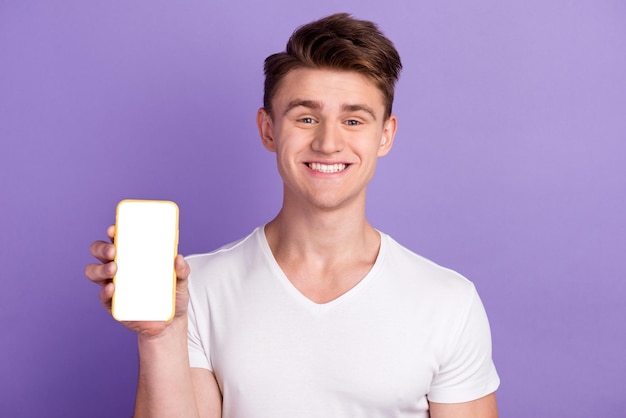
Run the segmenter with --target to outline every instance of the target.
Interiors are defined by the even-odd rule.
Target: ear
[[[262,142],[264,147],[268,150],[272,152],[276,152],[276,145],[274,140],[273,131],[273,122],[269,114],[265,108],[261,107],[258,111],[256,117],[257,125]]]
[[[383,131],[381,141],[379,145],[378,156],[379,158],[388,154],[392,147],[397,129],[397,118],[395,115],[391,115],[383,124]]]

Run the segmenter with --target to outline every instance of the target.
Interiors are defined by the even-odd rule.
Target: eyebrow
[[[363,111],[369,114],[370,114],[374,121],[377,119],[374,110],[370,107],[366,105],[362,104],[346,104],[342,106],[342,110],[345,112],[352,112]]]
[[[283,115],[285,115],[293,109],[300,106],[314,110],[321,110],[323,107],[322,103],[313,100],[301,99],[296,99],[289,102],[284,111]],[[343,104],[340,109],[345,113],[355,112],[359,111],[363,111],[369,114],[375,120],[377,119],[374,110],[370,107],[364,104]]]
[[[285,115],[290,111],[295,108],[300,106],[314,110],[322,110],[322,104],[316,101],[303,99],[296,99],[289,102],[283,114]]]

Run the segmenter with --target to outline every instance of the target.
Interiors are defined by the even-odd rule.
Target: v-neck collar
[[[374,280],[383,263],[388,245],[388,239],[387,235],[376,230],[380,236],[380,246],[378,254],[373,265],[366,275],[354,286],[346,292],[338,297],[326,303],[317,303],[307,297],[298,290],[289,279],[279,265],[272,252],[265,234],[265,225],[258,227],[257,238],[262,249],[267,262],[274,275],[294,300],[314,314],[321,314],[328,311],[341,304],[353,298],[364,288],[368,286],[370,282]]]

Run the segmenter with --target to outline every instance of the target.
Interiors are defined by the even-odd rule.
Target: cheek
[[[280,172],[282,173],[290,167],[295,164],[294,159],[294,152],[290,143],[289,145],[280,142],[277,146],[276,152],[277,164]]]
[[[366,144],[361,147],[361,151],[367,155],[371,155],[378,156],[380,152],[384,147],[380,145],[383,143],[383,139],[382,135],[371,135],[368,139]]]

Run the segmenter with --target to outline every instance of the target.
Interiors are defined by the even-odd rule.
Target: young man
[[[374,172],[377,159],[390,151],[398,125],[392,111],[394,85],[402,65],[396,50],[375,25],[340,13],[303,26],[292,35],[285,52],[269,56],[264,66],[266,75],[264,105],[256,115],[263,146],[276,155],[278,169],[285,185],[282,209],[274,219],[245,238],[209,254],[176,259],[178,297],[175,318],[167,323],[125,323],[138,334],[140,369],[135,416],[160,417],[455,417],[497,417],[494,392],[500,383],[491,359],[490,333],[485,312],[472,284],[462,277],[412,253],[370,225],[365,216],[366,187]],[[91,246],[92,254],[103,263],[87,266],[86,276],[103,286],[100,299],[110,309],[115,247],[100,240]]]

